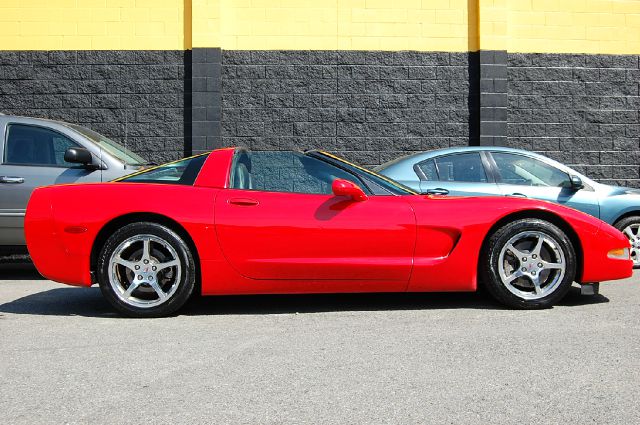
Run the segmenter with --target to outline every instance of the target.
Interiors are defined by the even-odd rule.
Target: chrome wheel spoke
[[[636,239],[637,235],[633,233],[632,226],[627,226],[627,227],[623,229],[623,233],[628,237],[630,241],[632,241]]]
[[[144,240],[143,238],[143,243],[142,260],[150,260],[150,240],[149,238],[145,238]]]
[[[539,256],[541,251],[542,246],[545,240],[546,239],[542,236],[538,236],[538,239],[535,246],[531,252],[531,254],[535,254],[535,255]]]
[[[118,264],[125,267],[134,272],[135,272],[135,270],[136,262],[125,260],[120,257],[117,257],[112,261],[116,264]]]
[[[158,284],[156,280],[154,280],[149,282],[149,283],[154,290],[162,301],[166,300],[168,296],[167,295]]]
[[[518,278],[522,277],[524,275],[522,271],[518,270],[508,276],[504,276],[503,278],[503,282],[507,284],[509,284],[511,283]]]
[[[632,260],[634,264],[634,266],[640,265],[640,253],[637,248],[632,247],[630,250],[630,257]]]
[[[640,249],[639,251],[640,243],[640,224],[630,224],[629,226],[625,227],[622,231],[628,239],[631,245],[630,252],[630,256],[633,261],[635,267],[636,266],[640,265]]]
[[[511,254],[515,256],[519,259],[522,257],[528,255],[516,248],[515,247],[512,243],[510,243],[506,246],[506,250],[511,252]]]
[[[543,269],[562,269],[564,268],[564,264],[562,263],[552,263],[544,261],[542,261],[543,267]]]
[[[133,291],[139,287],[142,282],[140,281],[133,281],[129,286],[123,295],[124,295],[125,298],[129,298],[133,292]]]
[[[171,267],[177,266],[179,265],[179,261],[177,260],[172,260],[170,261],[156,264],[155,267],[156,267],[158,272],[164,269]]]
[[[540,281],[539,274],[538,275],[529,277],[533,284],[535,289],[535,293],[538,295],[541,295],[543,291],[540,285]]]

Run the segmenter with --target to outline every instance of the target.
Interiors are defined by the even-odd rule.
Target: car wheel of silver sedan
[[[523,219],[506,224],[491,235],[483,253],[480,274],[489,292],[499,301],[511,307],[530,309],[550,307],[565,295],[574,280],[576,267],[575,251],[569,239],[561,229],[549,222],[538,219]]]
[[[634,268],[640,268],[640,216],[630,216],[632,217],[627,217],[617,222],[614,226],[624,234],[628,238],[631,245],[630,252],[630,256],[633,261]]]
[[[193,258],[188,246],[177,233],[165,226],[155,223],[134,223],[123,227],[108,238],[101,252],[98,263],[98,279],[102,292],[110,303],[123,314],[134,317],[155,317],[168,315],[174,312],[184,304],[193,291],[194,286],[195,267]]]

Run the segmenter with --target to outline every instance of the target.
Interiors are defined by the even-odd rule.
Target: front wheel
[[[564,297],[570,288],[576,273],[576,256],[574,248],[565,233],[558,227],[546,221],[538,219],[520,219],[507,224],[500,228],[491,235],[481,257],[480,274],[487,289],[496,300],[511,307],[523,309],[537,309],[550,307]]]
[[[195,262],[188,246],[177,233],[165,226],[155,223],[143,222],[126,225],[109,237],[101,251],[98,261],[98,279],[101,290],[106,299],[122,314],[132,317],[158,317],[172,314],[184,304],[192,293],[195,285]]]
[[[630,252],[630,256],[633,261],[633,268],[640,268],[640,216],[630,216],[632,217],[627,217],[615,223],[614,226],[624,234],[628,238],[631,245]]]

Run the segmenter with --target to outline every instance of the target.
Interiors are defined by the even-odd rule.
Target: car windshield
[[[141,183],[155,183],[193,185],[209,153],[206,153],[172,162],[151,168],[114,180],[115,181]]]
[[[80,125],[69,124],[70,127],[92,141],[110,154],[126,164],[131,165],[141,165],[148,164],[147,160],[119,144],[96,132],[85,127],[79,126]]]

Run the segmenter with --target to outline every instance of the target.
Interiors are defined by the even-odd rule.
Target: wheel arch
[[[118,229],[129,224],[139,222],[149,222],[163,225],[174,231],[180,235],[189,247],[193,256],[196,267],[196,285],[200,286],[200,260],[197,248],[192,238],[183,226],[173,219],[161,214],[146,212],[137,212],[119,216],[106,223],[99,231],[92,245],[90,257],[90,269],[92,276],[96,276],[96,271],[98,259],[100,253],[109,236]]]
[[[618,222],[629,217],[636,216],[640,216],[640,210],[632,209],[634,210],[627,211],[617,217],[613,220],[611,225],[615,226]]]
[[[482,244],[479,258],[482,259],[486,251],[490,237],[501,227],[510,222],[522,219],[531,218],[545,220],[558,227],[567,235],[576,253],[576,272],[575,281],[581,281],[583,270],[583,248],[577,234],[568,222],[558,215],[548,211],[542,210],[523,210],[506,215],[494,223],[485,236]],[[479,268],[483,261],[478,261]]]

